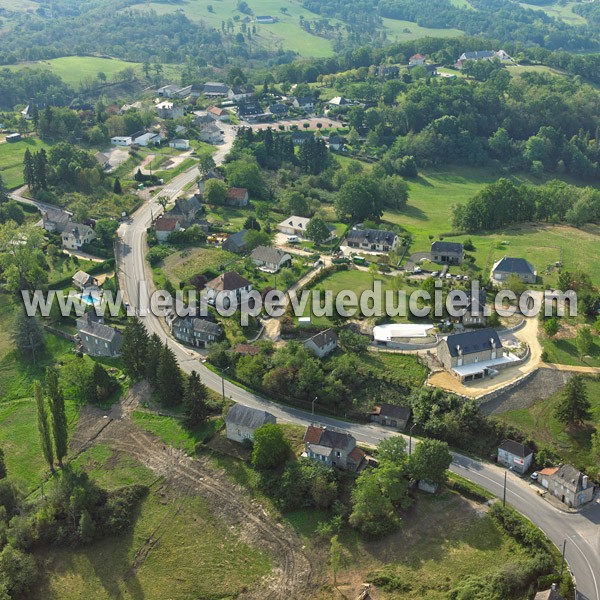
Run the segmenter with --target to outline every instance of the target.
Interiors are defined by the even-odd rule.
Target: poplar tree
[[[53,435],[55,452],[58,464],[62,467],[62,462],[67,453],[68,435],[64,396],[63,392],[60,386],[57,373],[53,370],[47,367],[45,380],[46,390],[46,394],[49,402],[50,410],[52,417],[52,431]]]
[[[51,437],[50,426],[41,384],[39,381],[35,381],[33,387],[37,410],[37,423],[43,455],[52,472],[54,472],[54,457]]]

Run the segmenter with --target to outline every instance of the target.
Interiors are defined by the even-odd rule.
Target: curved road
[[[329,417],[313,416],[308,412],[272,402],[226,381],[203,365],[194,351],[181,345],[170,337],[163,322],[150,311],[145,314],[142,305],[148,306],[148,294],[154,289],[145,260],[146,243],[145,234],[153,216],[162,211],[156,200],[158,194],[136,212],[131,221],[120,228],[116,254],[121,286],[125,298],[141,317],[148,330],[164,338],[174,352],[182,369],[187,372],[197,371],[207,386],[221,394],[223,382],[225,395],[247,406],[268,410],[280,420],[305,426],[312,422],[349,431],[359,442],[376,446],[382,439],[395,434],[374,425],[355,424]],[[563,513],[538,496],[535,488],[508,471],[507,501],[517,510],[538,525],[560,549],[567,539],[566,553],[568,562],[577,582],[579,600],[600,600],[600,505],[596,503],[577,514]],[[498,496],[502,495],[505,469],[453,453],[452,471],[479,485]],[[197,170],[193,169],[175,178],[160,191],[160,195],[177,196],[197,175]],[[225,125],[226,141],[213,157],[219,164],[230,148],[233,137],[233,129]],[[147,288],[140,291],[140,284]]]

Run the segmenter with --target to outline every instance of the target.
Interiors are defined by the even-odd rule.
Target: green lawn
[[[155,413],[136,411],[133,416],[136,424],[141,428],[153,433],[162,439],[167,445],[182,449],[189,455],[193,455],[197,444],[211,437],[223,426],[224,421],[220,418],[211,419],[206,423],[198,427],[191,430],[185,427],[182,420],[174,417],[159,415]]]
[[[494,416],[499,419],[517,427],[539,445],[546,445],[559,456],[560,460],[574,465],[592,474],[599,472],[597,458],[591,455],[591,435],[595,428],[600,427],[600,380],[587,379],[586,384],[589,399],[592,405],[592,419],[582,427],[567,428],[554,417],[554,410],[561,398],[562,390],[527,409],[512,410]]]
[[[14,189],[23,185],[23,159],[27,148],[32,152],[36,152],[43,148],[48,150],[49,146],[37,138],[25,138],[18,142],[8,143],[0,143],[0,173],[6,186],[10,189]]]
[[[580,358],[575,338],[555,339],[544,338],[542,341],[543,348],[547,355],[547,362],[569,365],[581,366],[600,367],[600,338],[594,335],[592,350],[588,356]]]
[[[49,600],[73,600],[90,597],[100,600],[118,599],[123,600],[152,600],[202,598],[208,600],[219,600],[236,597],[244,590],[254,585],[271,570],[270,560],[265,554],[237,538],[234,530],[230,531],[211,513],[203,499],[157,483],[151,486],[150,494],[142,503],[132,530],[122,535],[105,539],[83,548],[53,548],[36,553],[43,575],[42,583],[30,598]],[[132,483],[151,484],[157,480],[153,473],[136,461],[99,444],[78,458],[80,462],[101,485],[110,488]]]
[[[400,382],[405,382],[415,386],[422,386],[427,376],[427,369],[419,363],[414,355],[378,352],[367,353],[360,358],[371,367],[382,372]]]
[[[225,266],[239,259],[237,255],[219,248],[192,248],[176,252],[165,259],[162,269],[166,277],[177,287],[181,281],[186,281],[194,275],[209,270],[216,271]]]
[[[383,18],[383,24],[390,40],[399,42],[403,42],[428,36],[437,38],[456,37],[463,35],[461,30],[450,28],[432,28],[422,27],[414,22],[385,18]]]
[[[564,3],[560,2],[555,2],[551,4],[547,4],[542,6],[520,2],[519,4],[524,8],[541,11],[558,20],[561,20],[570,25],[574,26],[587,24],[587,20],[573,11],[573,7],[577,5],[577,2],[568,2]]]

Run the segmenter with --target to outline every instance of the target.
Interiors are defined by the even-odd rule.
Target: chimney
[[[587,489],[589,484],[589,479],[587,475],[583,475],[582,482],[582,489]]]
[[[556,583],[552,583],[551,588],[552,591],[556,592],[557,590],[557,585]]]

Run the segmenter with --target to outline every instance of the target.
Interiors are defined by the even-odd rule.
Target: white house
[[[175,217],[165,216],[161,216],[155,221],[154,228],[157,240],[160,242],[166,242],[170,234],[181,230],[179,220]]]
[[[76,250],[81,250],[82,246],[89,243],[94,240],[96,236],[94,230],[87,225],[69,222],[62,231],[62,246],[67,249]]]
[[[507,439],[502,442],[498,448],[498,453],[497,458],[499,463],[507,467],[520,474],[526,473],[531,466],[534,454],[533,450],[522,444],[513,440]]]
[[[321,332],[304,341],[304,346],[315,354],[318,358],[323,358],[337,348],[337,343],[338,337],[336,333],[333,329],[328,329]]]
[[[241,443],[247,440],[253,441],[254,437],[254,432],[260,427],[268,423],[276,424],[276,417],[269,412],[248,407],[236,403],[228,412],[225,419],[226,427],[226,434],[228,439]]]
[[[115,136],[111,138],[111,143],[112,145],[123,146],[130,146],[133,142],[133,138],[130,136]]]
[[[306,111],[310,111],[314,110],[315,105],[314,98],[307,96],[295,97],[293,101],[293,106],[298,109]]]
[[[184,111],[183,107],[178,105],[173,102],[169,101],[164,101],[159,103],[155,106],[157,114],[160,118],[167,119],[173,119],[180,118],[184,116]]]
[[[146,147],[150,145],[156,145],[161,143],[162,139],[159,133],[153,132],[147,132],[135,138],[134,143],[140,146]]]
[[[199,134],[199,139],[204,142],[212,144],[216,144],[222,142],[222,136],[221,132],[219,128],[213,121],[203,126]]]
[[[306,233],[306,229],[310,219],[308,218],[296,216],[292,216],[278,224],[277,229],[282,233],[289,235],[296,235],[304,237]]]
[[[409,61],[409,65],[412,66],[420,66],[424,64],[426,59],[427,58],[423,55],[418,53],[410,57]]]
[[[175,139],[169,142],[169,147],[179,150],[187,150],[191,147],[190,146],[189,140],[185,139]]]

